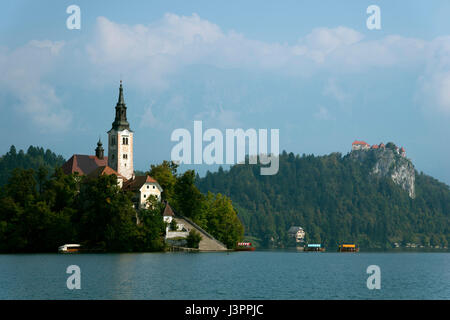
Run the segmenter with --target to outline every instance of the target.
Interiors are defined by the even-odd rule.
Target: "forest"
[[[60,167],[66,161],[63,157],[54,153],[50,149],[45,150],[41,147],[30,146],[27,151],[21,150],[17,151],[15,146],[13,144],[7,153],[0,157],[0,187],[6,184],[14,168],[32,169],[37,172],[39,169],[44,170],[50,175],[55,167]]]
[[[321,243],[329,248],[345,242],[355,243],[362,248],[392,248],[396,242],[401,246],[411,243],[426,247],[434,246],[447,247],[450,240],[450,187],[423,173],[415,172],[416,197],[412,200],[405,191],[388,178],[378,177],[370,173],[372,163],[368,161],[359,162],[339,153],[333,153],[325,156],[297,155],[285,151],[280,155],[278,175],[269,176],[260,175],[259,165],[238,164],[226,171],[221,168],[215,173],[208,172],[204,178],[197,177],[196,184],[202,192],[209,191],[223,194],[231,198],[241,220],[245,227],[245,237],[259,242],[262,247],[285,247],[291,243],[286,231],[292,226],[301,226],[306,231],[306,242]]]
[[[166,249],[164,238],[166,227],[162,217],[165,201],[169,201],[170,205],[179,213],[191,219],[231,249],[242,239],[244,230],[230,199],[223,195],[210,193],[202,194],[195,185],[195,171],[187,171],[182,174],[177,173],[177,164],[166,161],[159,165],[152,165],[148,173],[158,180],[164,191],[162,195],[164,202],[160,202],[150,196],[148,209],[134,210],[132,201],[133,193],[120,190],[115,175],[102,175],[98,177],[90,177],[73,174],[67,175],[63,173],[60,167],[65,160],[48,150],[44,152],[42,148],[30,147],[27,152],[18,151],[12,146],[9,153],[0,158],[1,176],[7,180],[0,188],[0,252],[14,253],[25,252],[55,252],[59,246],[68,243],[79,243],[91,250],[111,252],[135,252],[162,251]]]

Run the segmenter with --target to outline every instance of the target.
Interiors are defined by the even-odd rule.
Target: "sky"
[[[323,155],[333,152],[348,153],[354,140],[363,140],[371,144],[391,141],[404,148],[418,170],[450,184],[450,19],[450,2],[446,1],[282,1],[191,1],[11,1],[3,4],[0,13],[0,135],[0,154],[6,153],[12,145],[25,150],[29,145],[42,146],[68,158],[73,154],[93,154],[99,136],[105,142],[113,120],[118,94],[119,79],[123,80],[129,122],[134,134],[134,169],[147,170],[149,166],[170,158],[175,142],[171,141],[171,132],[180,127],[193,132],[193,120],[202,120],[204,128],[231,129],[280,129],[280,149],[299,154]],[[374,4],[380,7],[381,30],[368,30],[366,8]],[[67,29],[67,6],[78,5],[81,11],[81,29]],[[218,166],[197,165],[192,167],[202,173]]]

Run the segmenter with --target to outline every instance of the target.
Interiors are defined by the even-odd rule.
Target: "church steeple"
[[[115,119],[112,125],[112,129],[108,131],[108,166],[115,170],[127,179],[132,179],[134,175],[133,156],[133,132],[130,128],[126,113],[127,109],[124,99],[122,80],[120,82],[118,101],[115,108],[116,112]]]
[[[123,91],[122,80],[120,80],[119,94],[118,103],[118,104],[125,105],[125,104],[123,96]]]
[[[127,108],[124,99],[123,91],[122,80],[120,80],[119,95],[118,101],[115,108],[116,109],[116,113],[114,122],[112,124],[112,128],[119,131],[119,130],[123,130],[125,129],[130,130],[129,125],[126,114]]]

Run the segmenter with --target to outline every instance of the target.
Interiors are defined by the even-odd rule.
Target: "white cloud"
[[[208,110],[197,114],[192,118],[195,119],[202,120],[208,127],[221,128],[235,128],[242,127],[242,123],[239,118],[240,118],[240,113],[229,109],[225,109],[221,106],[215,108],[211,108]]]
[[[450,37],[443,37],[430,41],[393,35],[376,40],[366,40],[363,34],[355,30],[341,26],[334,28],[316,28],[293,44],[271,43],[250,39],[234,31],[224,31],[217,25],[196,15],[184,16],[168,13],[158,21],[145,25],[141,24],[131,25],[119,24],[104,17],[97,18],[95,31],[89,39],[83,52],[77,51],[77,60],[73,61],[64,41],[34,40],[15,50],[0,49],[0,67],[3,72],[0,85],[17,100],[16,109],[30,117],[37,126],[64,129],[71,124],[72,114],[63,107],[64,103],[46,77],[57,65],[57,60],[77,66],[70,70],[72,78],[85,79],[99,85],[107,83],[121,74],[128,85],[145,92],[149,89],[169,90],[171,77],[188,65],[205,64],[221,68],[235,68],[291,74],[302,77],[325,72],[330,79],[339,79],[339,75],[346,73],[369,73],[376,68],[414,68],[423,74],[419,81],[418,100],[427,105],[434,104],[439,111],[450,111]],[[154,127],[161,121],[173,118],[180,119],[186,111],[183,101],[168,101],[168,106],[178,110],[171,113],[157,104],[151,105],[145,110],[141,125]],[[209,118],[225,126],[234,126],[239,123],[238,113],[229,109],[204,107],[198,114]],[[330,80],[322,93],[335,99],[341,103],[347,101],[349,94],[334,80]],[[330,117],[328,110],[322,107],[315,115],[320,118]]]
[[[201,18],[195,14],[191,16],[180,16],[173,14],[166,14],[161,20],[149,25],[126,25],[118,24],[102,16],[97,19],[95,35],[88,44],[87,51],[94,66],[107,74],[122,72],[127,77],[133,78],[138,85],[145,87],[151,86],[162,87],[168,86],[166,77],[187,65],[207,64],[222,68],[238,68],[266,70],[304,75],[321,70],[332,72],[360,72],[371,67],[406,66],[423,61],[427,43],[423,40],[392,35],[378,40],[366,41],[361,33],[355,30],[341,26],[334,28],[316,28],[293,44],[270,43],[251,39],[233,31],[225,32],[217,25]]]
[[[363,35],[357,31],[344,27],[340,26],[334,29],[326,28],[317,28],[305,37],[300,39],[298,45],[293,46],[293,53],[300,56],[305,56],[317,63],[323,63],[327,55],[340,48],[347,47],[359,42],[363,39]]]
[[[333,120],[334,118],[330,113],[328,109],[322,106],[319,106],[319,110],[315,113],[314,112],[314,116],[316,119],[323,120]]]
[[[423,75],[419,80],[420,86],[421,91],[415,96],[419,103],[428,109],[434,109],[442,111],[450,114],[450,72],[440,72],[438,71],[434,73]]]
[[[47,131],[55,131],[67,129],[71,122],[72,116],[69,110],[62,107],[62,102],[56,95],[54,87],[45,82],[44,78],[51,71],[54,66],[54,58],[58,56],[65,42],[53,42],[46,40],[44,41],[32,41],[25,45],[14,50],[2,50],[0,53],[0,68],[3,74],[0,80],[0,85],[7,94],[11,96],[15,104],[7,104],[5,108],[12,108],[17,112],[29,118],[40,130]]]
[[[63,42],[65,41],[55,41],[45,40],[41,41],[37,40],[31,40],[29,44],[38,48],[46,48],[50,49],[50,53],[53,55],[58,55],[60,51],[63,47],[65,43]]]
[[[182,95],[176,94],[170,97],[166,102],[158,102],[152,101],[149,106],[145,109],[143,114],[141,118],[140,126],[144,127],[159,128],[157,129],[166,128],[166,124],[174,125],[174,124],[183,122],[187,119],[186,113],[184,99]]]
[[[426,69],[423,75],[419,79],[419,90],[415,97],[417,101],[427,109],[433,109],[441,111],[450,115],[450,36],[445,37],[440,37],[433,40],[428,47]]]
[[[327,96],[331,97],[341,103],[349,99],[349,95],[343,91],[343,90],[339,85],[338,87],[337,81],[333,78],[329,78],[324,88],[323,93],[326,97]]]
[[[141,127],[145,127],[156,128],[160,123],[160,121],[154,116],[151,105],[150,106],[146,108],[143,115],[141,119],[140,125]]]
[[[219,27],[205,20],[200,19],[198,15],[194,14],[189,17],[179,16],[172,14],[166,14],[163,19],[156,23],[148,26],[140,25],[131,26],[117,24],[103,17],[97,18],[97,22],[95,35],[87,47],[87,51],[93,64],[107,74],[120,72],[135,85],[142,87],[154,86],[164,88],[167,84],[164,77],[176,71],[179,66],[200,62],[199,58],[207,54],[208,47],[224,36]]]

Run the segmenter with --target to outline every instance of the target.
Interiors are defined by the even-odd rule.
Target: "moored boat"
[[[235,251],[254,251],[255,249],[250,242],[238,242]]]
[[[359,248],[354,244],[342,244],[338,246],[338,252],[359,252]]]
[[[325,250],[325,248],[320,244],[308,244],[304,247],[304,251],[309,252],[324,252]]]
[[[81,251],[81,245],[79,244],[66,244],[64,245],[63,245],[58,248],[58,252],[61,253],[77,253]]]

